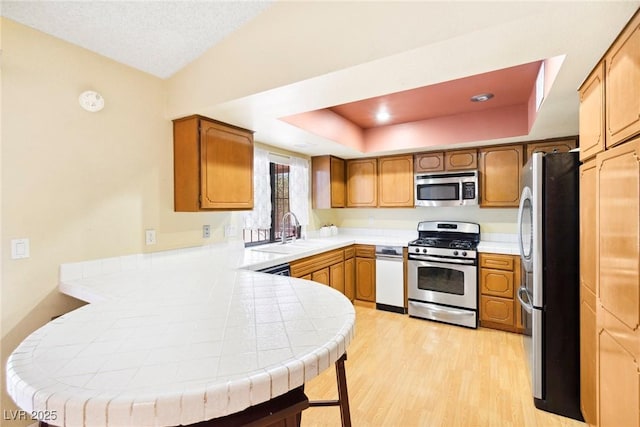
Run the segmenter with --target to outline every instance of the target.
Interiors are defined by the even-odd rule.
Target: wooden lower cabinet
[[[344,249],[337,249],[290,262],[291,276],[313,281],[333,287],[344,293],[345,289]]]
[[[355,276],[356,284],[355,288],[357,300],[363,301],[371,303],[375,303],[375,282],[376,278],[375,263],[375,246],[367,245],[355,245]]]
[[[340,262],[329,267],[329,282],[330,286],[344,294],[345,292],[345,266],[344,262]]]
[[[640,155],[640,137],[632,141],[619,145],[596,156],[596,239],[597,263],[596,302],[597,382],[596,387],[598,396],[597,425],[604,427],[613,426],[640,426],[640,328],[640,244]]]
[[[480,326],[516,332],[521,332],[523,328],[519,305],[515,293],[520,285],[521,269],[520,258],[516,255],[495,254],[481,253],[479,257],[479,305]]]
[[[352,247],[345,249],[344,274],[344,294],[349,300],[353,301],[355,297],[355,249]]]
[[[311,280],[320,283],[327,285],[330,285],[330,271],[329,267],[326,267],[319,270],[315,271],[311,274]]]
[[[500,327],[496,327],[494,324],[503,325],[510,329],[514,327],[514,303],[513,299],[502,298],[484,295],[481,295],[480,300],[480,309],[482,326],[501,329]]]

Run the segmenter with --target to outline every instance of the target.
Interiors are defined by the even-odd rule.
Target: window
[[[281,223],[282,217],[286,212],[290,211],[289,190],[289,183],[290,169],[289,165],[270,162],[269,167],[271,198],[271,228],[257,229],[244,228],[243,233],[244,241],[247,246],[272,242],[281,240],[282,236]],[[290,226],[285,231],[287,237],[292,236],[294,231]]]

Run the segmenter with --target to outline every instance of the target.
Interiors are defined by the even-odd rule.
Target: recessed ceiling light
[[[391,117],[389,112],[385,109],[380,109],[376,115],[376,120],[378,123],[382,123],[387,122],[390,118]]]
[[[484,102],[489,100],[494,97],[494,94],[490,93],[482,93],[484,94],[480,94],[472,96],[470,99],[471,102]]]

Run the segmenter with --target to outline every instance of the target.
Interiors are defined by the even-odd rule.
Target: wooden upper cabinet
[[[345,207],[346,203],[345,176],[345,161],[337,157],[327,155],[327,156],[312,157],[312,208],[317,209],[339,208]]]
[[[482,207],[518,207],[519,203],[521,182],[520,174],[523,163],[523,149],[522,145],[508,145],[483,148],[479,150],[480,157],[479,160],[480,182],[481,189],[480,194]]]
[[[444,153],[444,165],[446,171],[467,170],[472,170],[477,169],[477,150],[475,149],[468,150],[448,151]]]
[[[477,169],[477,149],[469,149],[467,150],[461,150],[442,152],[432,152],[415,154],[414,159],[414,169],[416,173],[424,173],[463,170],[470,170]]]
[[[605,101],[604,70],[604,64],[600,63],[592,72],[579,89],[579,96],[580,100],[579,111],[580,160],[583,161],[594,156],[605,149],[605,120],[604,105]]]
[[[414,169],[416,173],[431,172],[435,172],[444,171],[444,152],[429,152],[427,153],[423,153],[415,154],[414,159],[415,164]]]
[[[572,138],[570,139],[562,139],[551,141],[545,141],[530,143],[526,143],[527,155],[525,161],[531,158],[531,155],[535,152],[551,153],[554,152],[567,152],[577,147],[577,138]]]
[[[361,159],[347,160],[347,207],[377,207],[377,158],[367,158]]]
[[[606,146],[610,147],[625,141],[634,136],[640,134],[640,12],[636,14],[618,37],[605,56],[605,79]]]
[[[199,116],[191,116],[174,120],[174,211],[196,211],[214,209],[232,210],[253,208],[253,135],[251,131]]]
[[[378,207],[414,207],[414,192],[413,155],[404,155],[402,156],[395,156],[378,158]]]

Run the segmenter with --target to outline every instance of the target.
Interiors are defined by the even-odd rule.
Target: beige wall
[[[1,328],[2,372],[8,355],[22,339],[51,318],[77,307],[80,303],[57,292],[58,267],[62,263],[203,244],[222,239],[224,225],[230,221],[231,213],[173,213],[172,124],[164,116],[166,89],[163,81],[62,41],[4,19],[1,26],[2,45],[2,120],[1,140],[2,250]],[[89,113],[80,108],[77,96],[86,89],[96,90],[105,97],[106,106],[100,113]],[[18,260],[10,260],[10,239],[30,238],[31,258]],[[144,246],[145,228],[156,228],[158,245]],[[201,239],[202,224],[212,225],[212,240]],[[3,387],[2,408],[13,408],[1,382]]]

